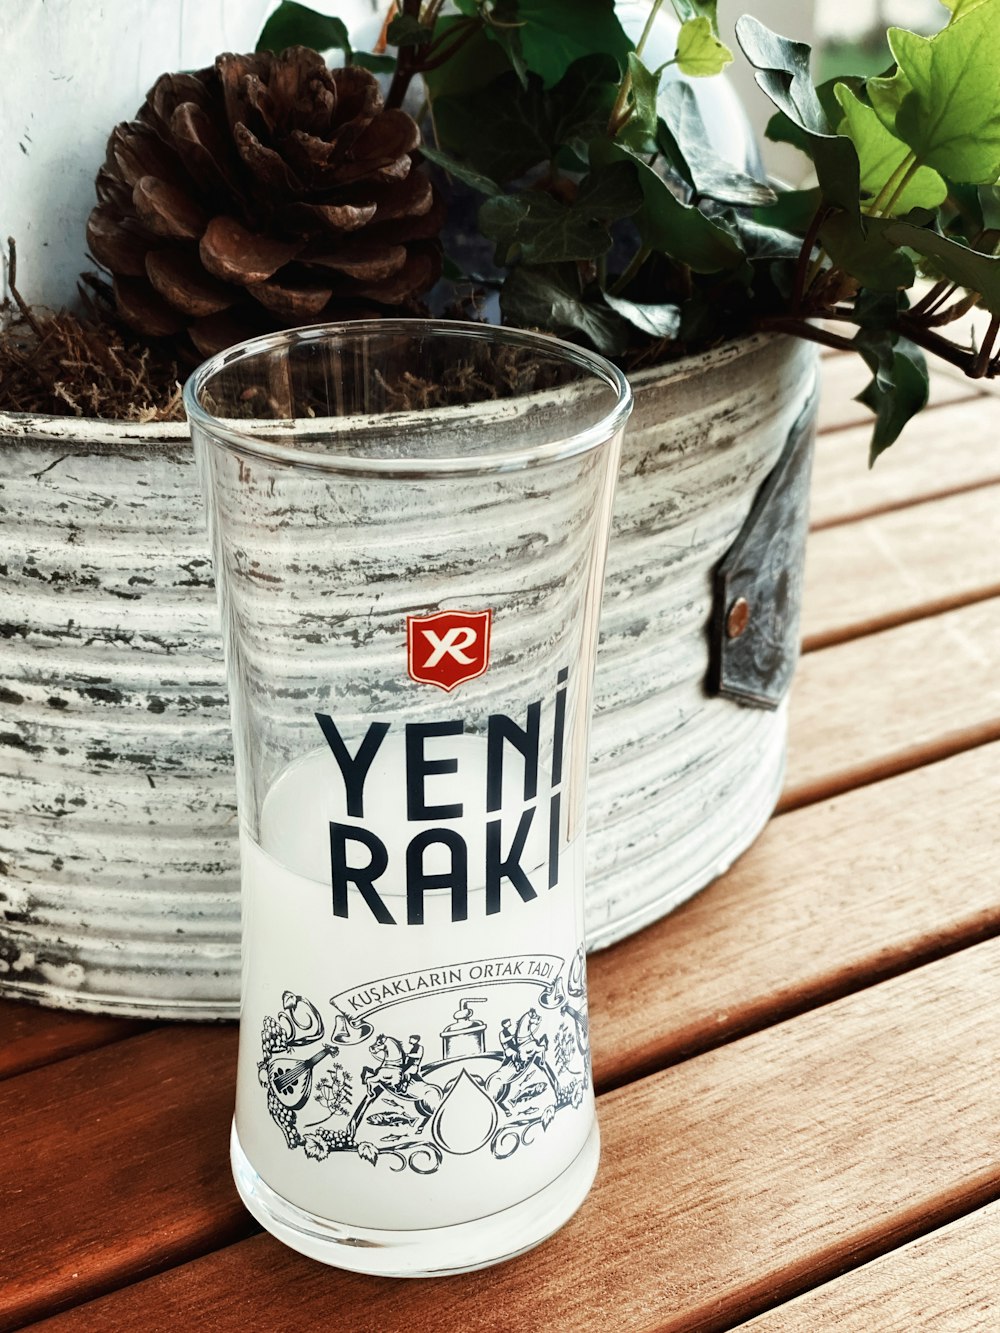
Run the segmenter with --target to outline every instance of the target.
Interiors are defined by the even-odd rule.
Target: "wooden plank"
[[[1000,1320],[1000,1203],[994,1203],[752,1320],[740,1327],[762,1333],[815,1333],[819,1329],[835,1329],[840,1333],[869,1333],[873,1330],[904,1329],[909,1333],[928,1330],[932,1333],[995,1333]]]
[[[787,781],[780,808],[787,810],[1000,737],[1000,601],[994,599],[804,655],[792,688]]]
[[[860,355],[846,353],[821,360],[822,388],[818,418],[819,431],[837,430],[846,426],[871,425],[873,418],[869,410],[854,400],[872,378]],[[979,384],[963,376],[945,374],[936,366],[931,367],[929,410],[978,394]]]
[[[982,1014],[1000,1005],[1000,941],[991,941],[611,1093],[601,1100],[605,1152],[595,1190],[576,1217],[545,1245],[495,1271],[406,1284],[326,1271],[263,1236],[174,1270],[45,1324],[46,1333],[110,1333],[134,1328],[195,1326],[223,1333],[245,1328],[252,1312],[287,1310],[296,1327],[387,1333],[461,1327],[472,1333],[509,1327],[684,1331],[721,1329],[988,1201],[1000,1187],[995,1125],[1000,1082],[992,1043],[982,1040]]]
[[[0,1080],[40,1067],[76,1054],[121,1040],[145,1030],[147,1024],[105,1016],[62,1012],[7,1000],[0,1000]]]
[[[818,436],[811,489],[811,524],[816,529],[1000,481],[1000,451],[996,439],[995,406],[981,396],[950,406],[946,415],[932,411],[919,414],[907,427],[903,437],[869,469],[867,465],[870,430],[861,426]]]
[[[666,919],[613,948],[591,956],[589,969],[595,1072],[599,1087],[613,1086],[835,998],[970,942],[1000,932],[1000,899],[997,894],[996,830],[1000,821],[1000,745],[987,746],[774,820],[729,873]]]
[[[988,486],[811,534],[807,549],[801,632],[807,649],[838,642],[984,597],[1000,595],[1000,486]]]
[[[0,1121],[4,1126],[4,1150],[0,1158],[0,1228],[3,1280],[0,1284],[0,1329],[5,1330],[253,1231],[255,1226],[240,1206],[228,1174],[227,1143],[235,1076],[235,1031],[206,1027],[164,1028],[6,1081],[0,1088]]]
[[[725,878],[666,920],[590,960],[595,1076],[606,1087],[828,1000],[1000,929],[995,870],[995,831],[1000,810],[1000,752],[998,745],[778,820]],[[18,1134],[33,1146],[27,1178],[46,1205],[19,1219],[4,1266],[9,1287],[35,1292],[34,1313],[52,1310],[128,1281],[135,1271],[163,1267],[231,1232],[239,1213],[225,1163],[225,1138],[232,1096],[228,1081],[235,1035],[232,1030],[172,1029],[9,1083],[8,1115],[23,1121]],[[43,1142],[62,1142],[72,1133],[85,1174],[67,1172]],[[105,1082],[116,1067],[104,1054],[127,1058],[128,1095],[105,1096]],[[110,1154],[91,1128],[97,1102],[106,1107],[103,1134],[118,1144]],[[101,1222],[93,1216],[99,1199],[117,1199],[119,1207]],[[132,1128],[133,1103],[149,1114],[141,1127]],[[162,1198],[165,1176],[185,1181]],[[208,1069],[192,1091],[190,1070]],[[141,1136],[146,1150],[137,1154],[130,1145]],[[130,1126],[119,1142],[115,1126]],[[24,1107],[45,1106],[44,1117]]]

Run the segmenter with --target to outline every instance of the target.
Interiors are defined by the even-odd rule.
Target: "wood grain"
[[[847,426],[866,425],[870,428],[873,420],[871,412],[863,405],[855,401],[856,395],[863,390],[870,380],[871,375],[861,357],[851,352],[822,359],[822,393],[818,417],[818,429],[822,432],[841,429]],[[935,365],[930,376],[930,410],[978,394],[978,384],[961,375],[946,375]]]
[[[908,1333],[995,1333],[1000,1320],[1000,1204],[996,1202],[752,1320],[740,1327],[760,1333],[814,1333],[820,1329],[836,1329],[838,1333],[866,1333],[904,1330]]]
[[[1000,752],[1000,745],[777,820],[728,876],[665,921],[590,961],[591,1005],[596,1074],[600,1085],[614,1084],[818,1004],[951,948],[1000,930],[1000,909],[995,890],[995,831],[1000,810]],[[225,1137],[231,1105],[229,1076],[235,1035],[231,1029],[165,1029],[10,1083],[6,1111],[21,1120],[21,1142],[33,1144],[27,1175],[46,1205],[17,1220],[3,1263],[10,1284],[21,1292],[17,1306],[41,1314],[223,1242],[242,1223],[226,1166]],[[73,1133],[85,1176],[65,1171],[51,1147]],[[126,1133],[110,1152],[92,1122],[96,1106],[106,1135]],[[130,1207],[101,1216],[94,1199],[128,1200]],[[13,1103],[20,1091],[20,1105],[43,1105],[30,1128]],[[22,1148],[9,1154],[11,1181],[23,1168]],[[168,1237],[167,1248],[150,1244],[149,1234]],[[192,1087],[190,1069],[210,1071]]]
[[[12,1329],[25,1320],[78,1301],[253,1231],[254,1225],[238,1203],[229,1175],[227,1145],[235,1076],[235,1045],[233,1029],[165,1028],[6,1081],[0,1088],[0,1121],[4,1126],[4,1150],[0,1160],[0,1330]]]
[[[145,1030],[148,1025],[109,1017],[44,1009],[24,1003],[7,1001],[0,1010],[0,1080],[41,1067],[76,1054],[121,1040]]]
[[[996,830],[1000,821],[1000,745],[992,745],[776,819],[729,873],[666,919],[621,944],[590,958],[589,975],[592,1033],[598,1086],[616,1085],[774,1022],[1000,930],[1000,897],[997,892]]]
[[[43,1325],[47,1333],[197,1326],[209,1333],[243,1329],[264,1311],[282,1311],[281,1328],[382,1333],[459,1328],[492,1333],[496,1330],[652,1330],[716,1330],[912,1238],[919,1229],[982,1205],[1000,1190],[1000,1158],[994,1125],[999,1078],[992,1043],[982,1041],[982,1012],[1000,1004],[1000,941],[992,941],[621,1089],[601,1099],[605,1150],[597,1185],[578,1215],[546,1245],[498,1269],[456,1278],[405,1284],[345,1275],[289,1254],[267,1236],[214,1254]]]
[[[803,656],[792,690],[787,778],[780,809],[788,809],[903,771],[998,737],[1000,728],[1000,600],[992,599]]]
[[[868,470],[867,465],[870,428],[854,427],[818,436],[811,489],[811,520],[814,530],[1000,481],[1000,448],[997,443],[994,405],[980,396],[951,405],[946,416],[932,410],[922,413],[909,423],[902,438]]]
[[[962,602],[1000,593],[1000,486],[989,486],[812,533],[807,548],[802,628],[806,648],[814,648],[875,631]]]

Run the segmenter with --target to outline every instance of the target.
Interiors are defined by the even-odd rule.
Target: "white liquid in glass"
[[[467,898],[446,887],[426,889],[417,896],[423,924],[407,924],[406,846],[435,821],[407,821],[402,744],[388,736],[366,776],[364,816],[348,818],[341,774],[329,749],[319,749],[290,765],[273,784],[262,809],[259,843],[243,834],[244,976],[234,1154],[282,1201],[344,1233],[425,1233],[477,1222],[537,1198],[585,1157],[589,1158],[568,1205],[538,1234],[483,1240],[481,1259],[464,1244],[455,1262],[427,1260],[425,1245],[417,1265],[380,1266],[370,1253],[325,1255],[320,1241],[297,1246],[332,1263],[374,1271],[434,1271],[476,1266],[535,1243],[566,1219],[586,1192],[596,1164],[596,1136],[589,1055],[581,913],[582,838],[567,839],[543,773],[535,797],[524,800],[523,766],[505,765],[499,847],[502,858],[517,850],[512,877],[502,876],[487,913],[487,822],[499,818],[486,810],[486,743],[466,734],[428,742],[426,754],[458,757],[457,773],[435,773],[425,781],[428,804],[462,804],[461,816],[440,823],[463,838],[468,862]],[[380,904],[395,924],[380,923],[360,892],[349,888],[347,919],[333,915],[329,822],[362,826],[386,847],[388,866],[375,883]],[[454,845],[428,845],[419,864],[427,877],[454,872]],[[361,845],[351,848],[352,865],[365,865],[369,855]]]

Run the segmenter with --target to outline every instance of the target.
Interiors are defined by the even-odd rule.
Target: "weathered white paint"
[[[0,564],[0,809],[0,989],[67,1006],[193,1017],[236,1013],[239,968],[236,828],[224,672],[193,456],[184,429],[0,416],[0,514],[6,547]],[[626,435],[601,629],[589,820],[588,933],[598,947],[661,915],[722,871],[752,840],[772,810],[781,783],[786,717],[705,696],[712,570],[731,543],[816,382],[813,348],[783,339],[756,339],[634,377],[636,407]]]
[[[94,182],[112,126],[133,116],[155,78],[164,71],[199,67],[211,62],[219,51],[251,49],[273,0],[80,0],[4,0],[0,8],[0,49],[4,74],[0,82],[0,238],[15,237],[19,255],[18,286],[28,300],[57,307],[73,299],[78,275],[88,266],[85,251],[85,220],[95,201]]]

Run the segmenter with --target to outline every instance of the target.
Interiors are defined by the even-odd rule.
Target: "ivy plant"
[[[398,0],[390,7],[376,52],[355,52],[343,23],[284,0],[266,22],[259,48],[309,44],[388,74],[388,105],[421,90],[426,157],[437,166],[456,210],[474,199],[477,236],[493,253],[489,272],[469,272],[467,254],[448,255],[450,276],[497,285],[503,320],[572,337],[630,365],[670,359],[758,331],[778,331],[860,353],[873,375],[860,399],[874,412],[873,462],[927,400],[926,350],[979,378],[999,373],[1000,310],[1000,0],[943,0],[942,29],[930,38],[894,27],[887,33],[894,64],[880,77],[812,82],[810,49],[746,15],[737,23],[738,44],[775,109],[767,134],[798,146],[813,162],[816,185],[795,191],[744,173],[714,153],[690,83],[663,77],[671,65],[689,80],[719,74],[734,56],[717,35],[716,0],[669,0],[679,24],[674,57],[655,69],[643,60],[648,37],[664,0],[653,0],[643,36],[633,46],[617,19],[612,0],[453,0]],[[946,330],[975,304],[990,312],[989,326],[979,347],[961,345]]]

